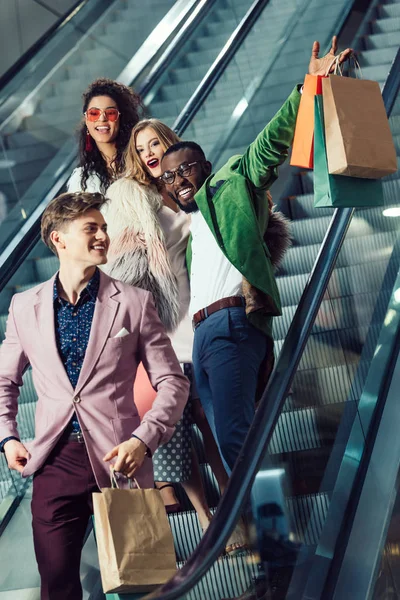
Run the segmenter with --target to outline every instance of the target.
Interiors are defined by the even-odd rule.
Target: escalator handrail
[[[231,61],[265,7],[269,0],[255,0],[224,46],[189,100],[184,107],[174,123],[173,128],[180,137],[184,131],[194,118],[198,111],[209,95]]]
[[[255,476],[266,453],[279,416],[282,410],[296,371],[311,332],[354,212],[354,208],[336,209],[333,216],[287,334],[274,370],[260,403],[257,413],[257,418],[250,429],[225,491],[218,506],[215,516],[197,548],[179,572],[166,584],[143,600],[176,600],[181,597],[196,585],[220,555],[243,510]],[[400,87],[400,49],[393,62],[382,93],[386,110],[389,117]]]
[[[141,85],[140,90],[140,94],[144,100],[149,92],[156,84],[163,72],[176,56],[176,54],[183,45],[189,38],[199,23],[206,15],[214,5],[217,0],[200,0],[197,6],[193,11],[189,18],[185,19],[185,22],[160,58],[156,63]],[[200,19],[196,17],[201,13]]]
[[[71,18],[85,6],[90,0],[77,0],[71,7],[70,9],[57,19],[53,25],[47,29],[45,33],[34,43],[21,56],[0,78],[0,92],[30,61],[51,39],[69,23]]]

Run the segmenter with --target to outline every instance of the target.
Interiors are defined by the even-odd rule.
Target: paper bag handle
[[[339,62],[342,52],[337,56],[335,56],[327,69],[325,76],[328,76],[333,65],[335,68],[333,74],[343,76],[343,68]],[[362,71],[359,63],[354,53],[352,53],[348,59],[352,59],[354,66],[354,71],[356,78],[362,79]],[[358,72],[359,74],[360,77],[358,77]]]
[[[110,476],[111,488],[115,489],[119,489],[119,487],[117,479],[115,475],[115,471],[113,466],[111,464],[110,467]],[[130,489],[134,489],[133,485],[133,481],[135,483],[138,489],[142,489],[141,488],[136,478],[128,478]]]

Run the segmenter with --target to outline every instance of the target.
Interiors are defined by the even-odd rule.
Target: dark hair
[[[132,129],[140,119],[143,106],[140,96],[130,88],[111,79],[101,78],[91,83],[83,95],[83,113],[85,113],[92,98],[98,96],[109,96],[115,101],[120,112],[119,122],[120,126],[116,141],[116,156],[112,164],[115,174],[122,174],[125,169],[124,153],[130,139]],[[84,120],[79,130],[79,150],[80,164],[82,168],[81,183],[82,189],[86,190],[87,181],[91,173],[96,173],[100,180],[100,189],[104,193],[111,182],[110,174],[105,161],[95,143],[90,151],[86,151],[86,140],[87,132]]]
[[[99,193],[80,192],[74,193],[67,192],[60,195],[52,200],[48,205],[44,211],[41,220],[41,236],[43,241],[50,249],[54,254],[58,255],[55,247],[50,238],[52,231],[64,229],[68,224],[76,219],[86,212],[93,209],[100,210],[103,205],[106,201],[105,197]]]
[[[200,145],[195,142],[191,141],[179,141],[168,148],[163,155],[163,157],[173,153],[182,149],[191,149],[197,152],[201,155],[204,160],[206,160],[205,154],[203,150]]]

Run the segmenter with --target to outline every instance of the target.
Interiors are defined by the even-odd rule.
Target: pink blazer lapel
[[[100,283],[90,334],[89,342],[86,351],[84,360],[74,394],[78,394],[89,378],[96,364],[105,344],[114,321],[119,305],[119,301],[112,297],[119,292],[113,280],[100,271]]]
[[[53,290],[55,275],[50,280],[45,283],[38,293],[34,306],[36,321],[49,369],[49,373],[52,373],[63,387],[73,396],[73,389],[59,354],[56,342],[55,327],[53,296]]]

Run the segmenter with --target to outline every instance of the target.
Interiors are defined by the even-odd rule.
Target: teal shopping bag
[[[328,169],[325,140],[323,101],[323,96],[315,96],[314,105],[315,110],[314,153],[314,207],[331,207],[335,208],[354,207],[371,207],[380,206],[384,205],[382,180],[364,179],[338,175],[330,175]]]

